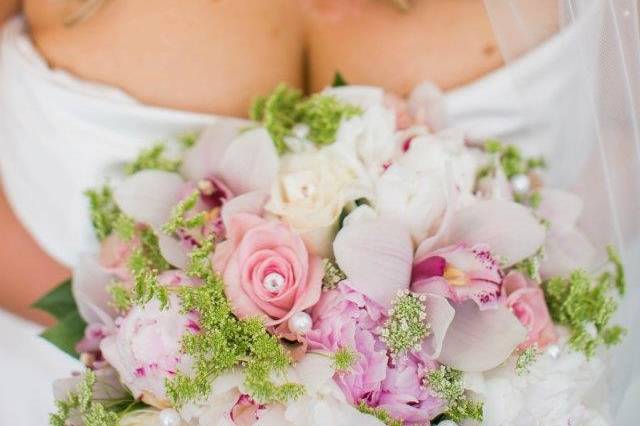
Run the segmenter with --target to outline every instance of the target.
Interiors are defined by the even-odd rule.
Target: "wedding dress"
[[[197,131],[217,121],[230,118],[172,110],[144,105],[117,89],[79,79],[63,71],[50,69],[35,49],[26,32],[24,20],[16,18],[5,24],[0,36],[0,170],[5,193],[19,219],[48,254],[70,267],[80,253],[95,250],[95,242],[91,233],[84,190],[105,182],[105,176],[113,176],[123,163],[131,160],[143,147],[188,131]],[[590,161],[590,152],[577,150],[563,140],[587,138],[590,129],[566,128],[557,117],[558,111],[571,111],[586,114],[586,101],[581,95],[581,64],[573,55],[586,38],[593,34],[600,22],[596,13],[584,13],[580,19],[544,43],[500,69],[473,83],[446,93],[450,124],[468,131],[470,138],[494,137],[521,146],[526,152],[544,154],[551,161],[550,180],[561,186],[571,186]],[[3,339],[0,354],[4,384],[0,388],[0,424],[23,425],[40,425],[46,423],[46,414],[52,407],[50,383],[81,366],[35,336],[39,328],[0,310],[0,335]],[[529,95],[523,97],[523,87]]]

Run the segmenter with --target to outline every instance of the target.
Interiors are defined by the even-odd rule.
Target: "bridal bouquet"
[[[198,135],[188,134],[146,150],[103,187],[88,191],[92,221],[101,247],[98,255],[86,255],[76,268],[72,279],[36,303],[61,320],[43,336],[81,360],[88,369],[54,384],[58,410],[51,415],[51,425],[391,425],[468,424],[511,425],[607,424],[603,410],[588,397],[604,373],[603,349],[620,341],[625,330],[610,323],[625,284],[622,266],[613,247],[601,256],[577,226],[582,203],[575,195],[543,185],[544,160],[525,157],[517,148],[494,141],[469,141],[462,132],[448,128],[440,92],[430,84],[421,85],[405,100],[377,88],[346,85],[337,77],[335,86],[308,98],[284,85],[254,103],[249,120],[220,119]]]

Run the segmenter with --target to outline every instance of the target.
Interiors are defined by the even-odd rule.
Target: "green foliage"
[[[533,345],[528,347],[519,353],[516,363],[515,370],[518,375],[523,375],[528,373],[532,364],[536,362],[540,354],[539,350],[536,345]]]
[[[349,347],[341,347],[332,355],[333,361],[333,367],[336,371],[341,372],[345,372],[351,370],[352,366],[358,361],[359,355],[355,350]]]
[[[359,406],[358,404],[357,409],[361,412],[375,417],[383,423],[388,426],[402,426],[403,424],[400,420],[394,419],[387,411],[382,408],[376,407],[371,407],[367,405],[364,401],[360,401]]]
[[[334,78],[331,86],[334,87],[340,87],[347,86],[348,84],[344,77],[342,76],[340,72],[336,71],[334,75]]]
[[[605,272],[595,279],[582,270],[576,270],[567,278],[554,278],[548,281],[544,287],[545,297],[552,317],[554,321],[567,327],[571,333],[569,343],[573,349],[582,352],[588,357],[593,356],[600,345],[610,346],[619,343],[625,331],[622,327],[608,325],[617,308],[617,303],[611,295],[611,289],[617,287],[617,279],[609,273]]]
[[[297,398],[302,394],[303,389],[300,385],[289,383],[277,385],[270,380],[273,374],[283,373],[290,364],[291,360],[278,339],[267,332],[261,320],[256,318],[240,320],[234,316],[225,295],[222,280],[213,270],[210,263],[209,256],[213,249],[213,243],[210,239],[192,251],[186,273],[192,277],[202,280],[202,286],[180,288],[181,309],[185,312],[196,311],[200,316],[200,332],[195,334],[186,334],[183,338],[183,352],[191,356],[194,361],[193,373],[189,374],[181,372],[164,384],[168,395],[174,406],[180,406],[187,402],[204,398],[209,394],[212,379],[226,370],[240,366],[244,367],[245,384],[253,399],[262,403],[281,402]]]
[[[125,166],[125,172],[130,175],[131,175],[143,170],[152,169],[173,172],[177,172],[181,164],[180,160],[170,159],[164,156],[166,149],[165,144],[157,144],[147,149],[142,150],[135,160]]]
[[[250,110],[251,119],[262,122],[272,138],[278,152],[283,155],[288,149],[285,140],[296,124],[301,123],[306,124],[309,128],[309,140],[317,145],[326,145],[332,143],[335,139],[336,134],[342,120],[358,115],[362,112],[358,107],[347,104],[332,96],[319,94],[314,95],[305,99],[300,91],[281,84],[269,95],[265,97],[260,97],[255,100]]]
[[[129,260],[129,268],[135,275],[138,271],[147,270],[152,270],[158,272],[165,271],[171,267],[163,257],[160,251],[158,239],[152,229],[148,228],[144,228],[139,232],[140,243],[140,247],[134,251]]]
[[[540,263],[544,256],[544,246],[541,246],[534,255],[524,259],[513,267],[518,270],[531,279],[539,283],[541,282],[540,269]]]
[[[615,271],[614,274],[615,286],[619,294],[622,296],[626,293],[626,280],[624,268],[622,262],[618,253],[616,249],[612,246],[607,247],[608,258],[609,262],[613,265]]]
[[[419,296],[407,290],[399,293],[395,298],[388,318],[382,328],[380,335],[381,339],[385,342],[392,354],[398,355],[410,350],[419,350],[422,340],[430,334],[430,326],[426,321],[426,309],[424,303],[424,296]]]
[[[101,241],[107,237],[113,230],[114,226],[120,215],[120,210],[113,201],[113,194],[111,189],[107,184],[100,188],[88,190],[85,193],[89,200],[90,216],[96,237]]]
[[[187,213],[195,207],[200,195],[199,190],[194,190],[192,194],[180,201],[173,209],[169,222],[163,225],[163,231],[168,235],[173,235],[180,229],[192,229],[204,225],[205,219],[205,213],[201,212],[190,218],[186,217]]]
[[[462,381],[463,375],[461,371],[453,369],[447,366],[441,366],[441,367],[428,373],[425,380],[430,387],[446,404],[446,409],[443,416],[458,423],[465,419],[472,419],[481,422],[483,418],[483,406],[481,402],[474,401],[468,398],[465,393]]]
[[[58,323],[41,333],[42,337],[63,351],[74,357],[78,358],[78,354],[75,350],[75,345],[83,337],[86,324],[79,314],[76,303],[71,292],[71,280],[66,280],[53,290],[34,303],[33,306],[50,314],[58,320]]]
[[[92,371],[87,370],[77,388],[75,392],[70,392],[66,399],[56,401],[56,412],[50,415],[50,426],[66,426],[71,416],[78,416],[82,421],[85,426],[117,426],[119,418],[117,413],[106,409],[102,404],[93,400],[93,389],[96,379],[95,375]]]
[[[178,140],[183,148],[184,149],[188,149],[194,146],[196,143],[198,139],[199,135],[197,132],[188,132],[179,136]]]
[[[323,262],[324,270],[324,274],[322,282],[323,289],[327,290],[336,288],[338,284],[346,278],[346,276],[336,263],[329,259],[324,259]]]

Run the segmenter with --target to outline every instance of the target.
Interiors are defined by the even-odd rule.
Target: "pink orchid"
[[[100,265],[109,273],[114,275],[117,278],[125,282],[130,282],[132,279],[129,269],[129,259],[134,252],[140,245],[140,238],[136,235],[130,240],[125,240],[115,233],[113,233],[104,239],[101,243],[99,258]]]
[[[465,244],[452,245],[428,254],[413,264],[411,290],[420,293],[438,294],[456,303],[471,299],[476,302],[481,310],[494,307],[500,295],[500,287],[502,276],[497,260],[492,256],[488,247],[484,245],[469,246]]]
[[[532,281],[527,279],[523,274],[517,271],[512,271],[504,278],[502,286],[506,297],[504,304],[511,310],[521,323],[528,331],[526,340],[518,348],[523,349],[535,344],[541,349],[557,340],[555,329],[546,304],[543,292],[539,285]]]

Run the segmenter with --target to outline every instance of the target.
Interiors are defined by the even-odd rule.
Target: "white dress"
[[[95,245],[88,218],[84,190],[101,183],[125,162],[131,160],[143,147],[184,132],[198,130],[224,117],[178,111],[144,105],[117,89],[79,79],[63,71],[50,69],[35,49],[26,33],[23,19],[16,18],[4,24],[0,41],[0,169],[5,192],[18,217],[47,253],[70,267],[80,253],[93,250]],[[564,148],[552,142],[562,139],[562,130],[553,114],[532,114],[523,102],[518,90],[519,83],[534,81],[537,99],[532,100],[550,105],[562,103],[571,108],[580,108],[580,98],[575,96],[575,65],[566,55],[579,43],[587,24],[561,33],[504,69],[492,73],[474,83],[447,93],[446,99],[451,124],[466,129],[472,137],[495,137],[520,145],[527,151],[546,154],[553,158],[567,158]],[[3,384],[0,388],[0,425],[43,425],[52,406],[51,382],[79,368],[79,364],[35,336],[40,327],[0,311],[0,362]],[[563,170],[553,178],[564,184],[571,180],[573,171]],[[553,63],[556,73],[543,73]],[[574,162],[585,161],[578,155],[574,155]]]

